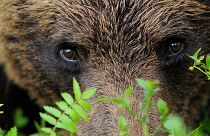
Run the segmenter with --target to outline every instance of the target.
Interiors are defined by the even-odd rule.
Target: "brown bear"
[[[90,114],[90,123],[82,123],[80,126],[79,136],[107,136],[109,135],[116,136],[120,134],[117,128],[117,116],[121,114],[125,115],[126,119],[132,122],[133,121],[128,114],[123,112],[114,105],[109,103],[97,103],[96,98],[104,96],[109,96],[122,95],[126,87],[130,85],[134,87],[135,91],[132,97],[133,104],[133,108],[138,115],[138,103],[142,100],[143,94],[143,90],[136,85],[135,78],[141,78],[161,81],[159,85],[161,91],[154,99],[160,98],[164,99],[168,104],[171,112],[179,113],[186,121],[190,125],[200,118],[201,108],[207,106],[210,86],[202,74],[198,74],[188,71],[188,67],[192,64],[192,60],[189,59],[186,54],[193,54],[198,48],[202,48],[202,54],[207,55],[210,51],[210,8],[208,0],[1,0],[0,5],[0,58],[4,71],[1,78],[8,78],[17,86],[24,89],[30,98],[35,101],[41,106],[45,104],[50,104],[58,99],[62,91],[67,91],[72,92],[72,80],[75,76],[82,88],[97,87],[97,93],[91,101],[93,108],[93,113]],[[150,113],[151,117],[150,126],[152,130],[156,125],[159,119],[157,110],[153,107]],[[134,124],[131,128],[132,135],[142,135],[142,131]],[[1,94],[5,94],[6,87],[2,87]],[[27,99],[26,97],[21,96],[21,99]]]

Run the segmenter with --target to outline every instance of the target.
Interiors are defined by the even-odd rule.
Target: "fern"
[[[62,101],[56,102],[57,107],[48,106],[44,106],[44,111],[45,109],[46,113],[40,113],[41,118],[45,121],[52,125],[54,127],[45,127],[41,128],[42,131],[50,135],[51,136],[56,136],[56,129],[60,129],[65,130],[71,134],[71,136],[73,136],[77,133],[78,129],[78,127],[77,127],[81,120],[82,119],[88,123],[89,119],[87,112],[91,112],[92,110],[90,104],[86,101],[89,99],[96,93],[96,89],[92,88],[87,90],[82,93],[80,89],[80,87],[78,83],[74,78],[73,80],[73,92],[74,90],[75,100],[69,93],[65,92],[61,94],[61,95],[63,99]]]

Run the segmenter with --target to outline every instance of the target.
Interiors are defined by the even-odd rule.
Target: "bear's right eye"
[[[59,49],[59,54],[62,59],[68,62],[75,62],[79,60],[79,55],[77,51],[77,47],[69,43],[65,42],[66,43],[62,43],[61,46],[60,51]]]

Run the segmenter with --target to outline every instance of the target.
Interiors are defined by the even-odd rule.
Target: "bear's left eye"
[[[161,42],[160,42],[156,49],[156,52],[158,56],[161,60],[162,63],[163,61],[163,63],[168,65],[172,63],[176,62],[182,59],[185,56],[186,46],[187,48],[186,44],[186,40],[184,38],[174,37],[170,37],[165,39]]]
[[[59,54],[62,59],[69,62],[74,62],[78,61],[79,57],[76,46],[73,46],[68,43],[63,43],[62,46],[59,51]]]
[[[170,52],[170,56],[173,55],[177,55],[182,52],[185,48],[185,43],[182,41],[173,41],[170,43],[168,43],[168,47]]]

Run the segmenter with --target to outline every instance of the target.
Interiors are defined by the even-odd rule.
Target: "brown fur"
[[[210,10],[207,1],[183,0],[79,0],[1,0],[0,7],[0,59],[5,66],[5,70],[10,79],[20,86],[28,90],[29,95],[41,105],[51,103],[56,100],[59,96],[60,91],[67,90],[71,90],[71,85],[72,77],[76,76],[79,81],[82,88],[97,87],[97,94],[91,101],[94,110],[90,117],[90,123],[81,123],[79,135],[87,136],[94,135],[118,135],[118,131],[116,125],[116,119],[119,114],[123,114],[131,122],[133,121],[128,114],[121,111],[114,105],[109,103],[96,103],[95,98],[104,96],[122,95],[125,88],[131,84],[136,90],[132,100],[134,102],[133,109],[139,114],[138,103],[143,98],[142,90],[138,88],[134,80],[137,77],[160,80],[160,86],[161,90],[160,95],[156,96],[154,100],[160,97],[167,101],[172,112],[176,112],[183,116],[190,125],[197,117],[199,109],[203,103],[205,104],[208,98],[204,97],[209,95],[208,90],[210,88],[206,81],[199,74],[195,75],[186,69],[192,63],[186,56],[180,61],[175,62],[171,64],[165,64],[159,55],[156,49],[159,48],[161,42],[169,37],[177,36],[185,38],[189,44],[185,53],[192,54],[200,47],[203,49],[203,54],[209,54],[210,36]],[[54,55],[57,45],[63,41],[75,43],[83,49],[83,56],[81,64],[81,71],[75,74],[69,73],[63,68],[58,68],[59,62]],[[159,119],[157,111],[154,107],[151,112],[151,130],[155,127]],[[131,128],[133,135],[142,135],[141,130],[134,124]]]

